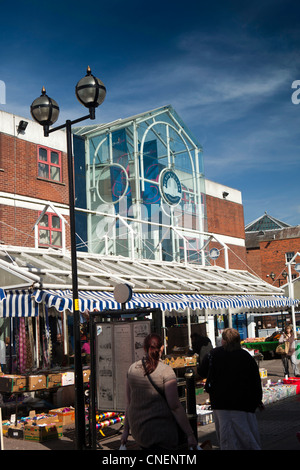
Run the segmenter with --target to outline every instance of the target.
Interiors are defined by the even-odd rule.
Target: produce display
[[[242,347],[246,347],[248,349],[254,349],[259,351],[260,352],[275,351],[279,343],[278,341],[281,334],[276,332],[272,335],[268,337],[250,338],[248,338],[242,341],[241,342]]]
[[[14,438],[29,440],[33,440],[41,442],[52,439],[58,438],[62,436],[62,430],[63,426],[60,418],[57,414],[43,413],[36,415],[33,413],[29,416],[20,418],[17,422],[5,421],[2,422],[3,435]]]
[[[167,355],[163,361],[165,363],[173,368],[177,368],[191,366],[196,366],[197,364],[197,355],[189,356],[180,356],[176,357],[175,355]]]

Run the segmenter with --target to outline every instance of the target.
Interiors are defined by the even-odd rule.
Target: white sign
[[[182,187],[180,181],[178,177],[174,171],[169,169],[164,169],[160,174],[160,190],[162,195],[165,202],[171,206],[175,206],[179,204],[182,198]]]
[[[216,248],[212,248],[209,253],[210,258],[215,260],[216,259],[219,257],[220,253],[218,249]]]
[[[296,263],[298,264],[295,264],[294,269],[298,272],[300,272],[300,263]]]

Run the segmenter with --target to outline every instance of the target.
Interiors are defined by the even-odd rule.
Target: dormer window
[[[54,213],[45,213],[40,221],[38,226],[39,240],[39,246],[43,247],[45,246],[62,247],[62,226],[61,219]]]

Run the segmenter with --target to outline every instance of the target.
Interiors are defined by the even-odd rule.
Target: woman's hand
[[[129,430],[124,428],[121,439],[121,443],[122,445],[126,445],[128,439],[129,431]]]
[[[197,448],[198,443],[194,435],[195,434],[190,434],[187,436],[188,448],[191,449],[196,450]]]

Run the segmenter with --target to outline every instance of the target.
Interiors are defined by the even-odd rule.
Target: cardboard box
[[[62,386],[73,385],[74,385],[75,381],[75,376],[74,372],[70,371],[66,372],[61,373],[62,382]]]
[[[56,439],[62,437],[63,433],[63,428],[62,424],[59,423],[51,425],[24,425],[24,440],[32,440],[40,442]]]
[[[42,389],[46,389],[47,387],[47,383],[46,376],[44,375],[32,375],[27,377],[27,386],[29,391],[39,390]]]
[[[47,388],[51,388],[60,387],[62,384],[62,374],[60,373],[52,373],[47,375]]]
[[[45,425],[43,424],[50,425],[55,424],[57,423],[62,424],[61,419],[57,414],[50,413],[46,414],[47,413],[41,413],[37,415],[35,413],[33,409],[32,411],[24,424],[31,425]]]
[[[85,383],[89,382],[89,379],[91,371],[88,369],[84,369],[83,372],[83,382]]]
[[[11,425],[11,423],[9,422],[4,422],[6,423],[2,424],[2,431],[4,436],[6,436],[8,434],[8,430]]]
[[[176,368],[185,367],[185,358],[183,357],[179,357],[167,356],[164,361],[167,364],[173,368]]]
[[[191,356],[177,356],[167,355],[163,362],[167,364],[173,368],[182,368],[190,366],[196,366],[197,364],[197,358],[195,355]]]
[[[49,414],[53,414],[57,415],[58,419],[61,421],[63,426],[69,424],[73,424],[75,420],[75,409],[71,407],[67,407],[65,408],[61,408],[50,410],[49,409]]]
[[[1,375],[0,378],[0,392],[4,392],[8,393],[21,391],[25,391],[27,383],[26,382],[26,378],[25,376],[13,375]]]
[[[197,359],[195,355],[191,356],[186,356],[185,359],[185,366],[196,366],[197,364]]]
[[[24,435],[24,429],[19,427],[14,427],[12,426],[8,428],[7,433],[7,437],[19,439],[23,439]]]

